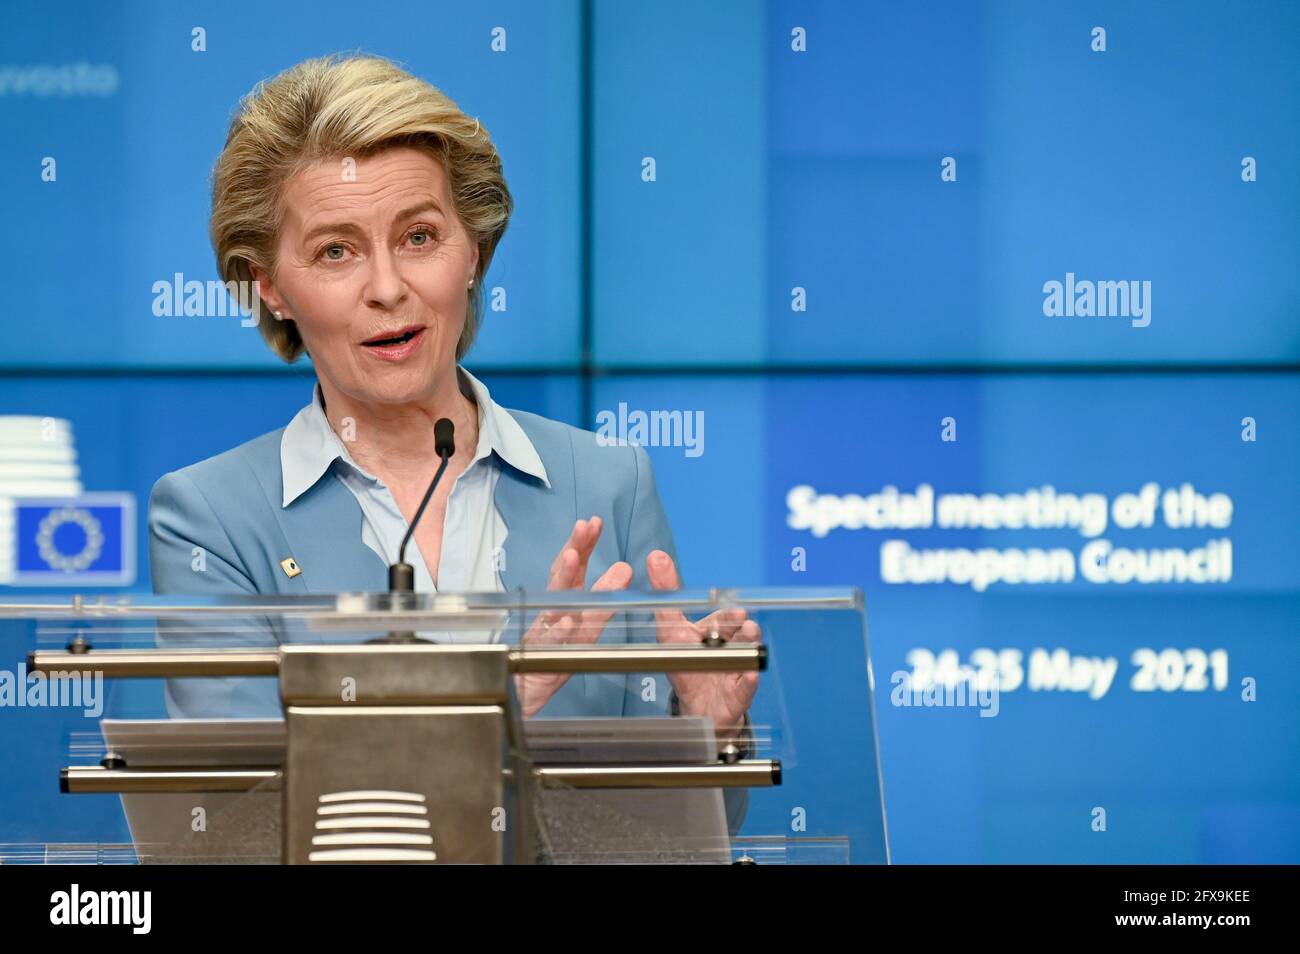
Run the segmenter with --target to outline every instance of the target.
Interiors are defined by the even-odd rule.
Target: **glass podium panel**
[[[889,861],[863,597],[857,589],[789,588],[634,593],[562,591],[443,595],[355,594],[305,597],[0,597],[0,739],[6,784],[0,800],[0,863],[335,863],[351,861],[835,864]]]

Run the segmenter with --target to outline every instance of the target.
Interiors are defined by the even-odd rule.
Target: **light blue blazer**
[[[159,479],[151,495],[148,517],[153,589],[158,594],[226,594],[295,595],[387,590],[387,566],[362,540],[363,513],[354,495],[329,472],[288,506],[282,506],[281,429]],[[644,562],[651,551],[661,548],[677,559],[673,538],[657,491],[649,457],[641,446],[601,446],[593,433],[529,413],[510,410],[542,458],[551,487],[502,461],[494,501],[507,527],[501,576],[505,590],[545,591],[551,565],[577,520],[599,514],[604,526],[588,566],[588,584],[619,560],[630,562],[635,574],[630,589],[649,589]],[[639,675],[632,693],[603,676],[572,679],[541,711],[548,716],[649,714],[663,711],[667,696],[655,693],[660,705],[642,708]],[[280,565],[291,556],[302,571],[291,578]],[[620,638],[619,628],[611,626],[605,638]]]
[[[329,472],[288,506],[282,506],[281,428],[219,455],[162,477],[153,488],[148,509],[152,587],[159,594],[222,595],[294,595],[387,590],[387,566],[362,540],[362,510],[352,493]],[[508,410],[530,439],[543,463],[551,486],[502,462],[494,500],[507,528],[501,577],[506,590],[545,591],[551,564],[578,519],[601,515],[603,530],[588,565],[588,586],[616,561],[627,561],[635,571],[630,590],[650,590],[645,566],[648,553],[660,548],[677,560],[673,538],[657,489],[648,454],[639,446],[605,446],[590,432],[522,411]],[[662,674],[576,674],[540,710],[540,717],[665,715],[671,688]],[[193,679],[167,681],[167,709],[177,718],[278,717],[282,711],[275,682],[268,679]],[[734,830],[744,813],[746,789],[726,790],[728,811]],[[302,573],[290,578],[280,566],[285,557],[294,557]],[[644,676],[656,680],[655,702],[643,700]],[[627,639],[624,628],[610,626],[601,640]],[[287,637],[266,631],[263,642]],[[208,644],[231,644],[228,637]]]

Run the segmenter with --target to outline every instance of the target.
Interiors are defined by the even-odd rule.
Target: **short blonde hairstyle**
[[[256,86],[241,101],[230,126],[226,143],[213,171],[210,235],[223,281],[252,283],[251,263],[274,275],[284,185],[293,174],[316,161],[366,157],[395,146],[425,148],[438,160],[447,178],[455,212],[480,251],[463,330],[455,349],[458,362],[473,344],[482,316],[482,280],[507,225],[514,205],[496,148],[478,120],[468,117],[446,94],[387,59],[373,56],[337,54],[305,61]],[[259,321],[261,332],[276,353],[287,362],[295,361],[305,349],[295,322],[287,319]]]

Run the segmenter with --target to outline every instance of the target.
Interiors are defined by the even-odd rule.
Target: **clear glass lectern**
[[[0,596],[1,863],[888,863],[888,850],[864,609],[858,589],[789,589],[592,593],[565,591],[440,595],[350,593],[309,597]]]

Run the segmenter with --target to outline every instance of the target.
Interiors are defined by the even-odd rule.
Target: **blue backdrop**
[[[518,208],[486,282],[507,292],[505,311],[489,311],[469,364],[500,402],[594,429],[601,412],[675,410],[703,423],[702,442],[649,448],[690,585],[853,584],[866,590],[885,794],[896,862],[1300,862],[1300,563],[1295,556],[1300,455],[1300,6],[1293,3],[765,2],[522,2],[419,8],[382,0],[373,4],[280,2],[258,10],[179,3],[58,3],[6,9],[0,39],[0,186],[9,311],[0,328],[0,411],[72,420],[86,489],[147,494],[158,476],[282,425],[310,398],[310,367],[284,367],[238,319],[154,316],[155,281],[216,278],[207,238],[208,178],[236,100],[256,82],[308,56],[356,48],[401,60],[481,118],[499,146]],[[871,527],[866,499],[885,491],[1011,496],[1042,488],[1115,500],[1148,484],[1230,499],[1227,524],[1171,527],[1162,506],[1150,526],[1104,528]],[[15,815],[42,795],[68,735],[86,723],[30,710],[0,710],[0,794],[0,843],[22,837]],[[1075,575],[1061,582],[891,582],[886,545],[941,553],[1051,549],[1069,554]],[[890,679],[948,651],[959,669],[1000,653],[1000,715],[895,705]],[[1082,571],[1096,539],[1118,548],[1188,552],[1229,540],[1231,574],[1211,582],[1092,582]],[[1102,694],[1052,686],[1034,652],[1116,663]],[[66,840],[121,821],[115,798],[91,798],[61,817]],[[1081,282],[1129,295],[1130,315],[1085,316]],[[789,494],[812,487],[837,524],[820,534],[802,525]],[[139,591],[148,585],[144,512],[139,513]],[[1070,304],[1051,314],[1053,281]]]

